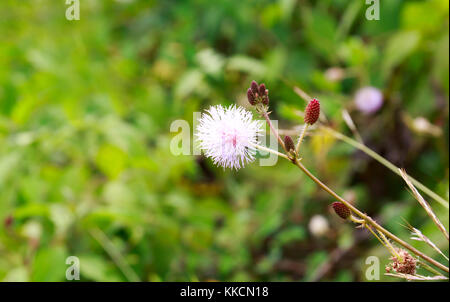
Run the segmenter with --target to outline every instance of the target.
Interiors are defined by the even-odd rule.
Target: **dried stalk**
[[[447,240],[449,240],[449,235],[443,224],[442,224],[438,218],[435,214],[430,206],[421,195],[414,186],[409,179],[409,177],[404,169],[398,169],[400,174],[405,181],[408,186],[411,190],[415,198],[419,203],[425,210],[428,215],[433,221],[442,233],[443,233]]]

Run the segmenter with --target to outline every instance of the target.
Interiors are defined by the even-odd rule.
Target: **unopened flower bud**
[[[257,82],[253,80],[251,83],[250,87],[247,91],[247,95],[249,102],[253,105],[260,104],[260,103],[267,106],[269,104],[268,89],[267,90],[265,84],[260,84],[259,86]]]
[[[342,203],[340,202],[334,202],[332,205],[333,208],[337,215],[343,219],[347,219],[350,215],[351,213],[349,208]]]
[[[295,146],[293,141],[291,137],[287,135],[284,138],[284,140],[285,146],[288,151],[295,150]]]
[[[261,96],[264,96],[266,93],[266,88],[264,83],[263,83],[261,84],[260,84],[259,88],[259,92]]]
[[[320,115],[320,104],[318,100],[317,99],[313,99],[313,100],[309,102],[305,110],[304,120],[305,122],[306,123],[311,125],[315,123],[318,119]]]
[[[257,82],[253,80],[251,83],[251,86],[250,87],[253,93],[256,94],[260,91],[259,90]]]
[[[256,104],[256,100],[254,95],[251,89],[252,88],[248,88],[247,92],[247,96],[248,100],[251,105],[255,105]]]

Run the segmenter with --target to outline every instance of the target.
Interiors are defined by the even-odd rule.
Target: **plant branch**
[[[303,128],[297,144],[296,149],[296,154],[299,154],[301,144],[303,140],[306,133],[307,129],[309,125],[309,124],[306,123]]]
[[[397,167],[387,160],[366,146],[347,136],[341,133],[336,131],[329,127],[322,125],[320,127],[328,132],[336,138],[345,142],[362,151],[379,162],[398,175],[401,176],[401,175]],[[418,188],[427,195],[448,209],[449,209],[449,203],[444,199],[428,188],[417,180],[412,177],[408,175],[409,180]]]
[[[284,158],[290,160],[288,156],[287,155],[261,145],[250,143],[250,144],[253,148],[261,150],[267,152],[271,153]]]
[[[399,172],[406,183],[411,190],[415,198],[424,209],[428,215],[433,221],[446,238],[448,241],[449,239],[449,235],[447,231],[444,226],[433,211],[428,203],[421,195],[414,186],[411,182],[409,177],[404,169],[399,169]]]
[[[264,109],[261,113],[261,114],[266,120],[271,130],[276,137],[279,143],[285,151],[287,154],[288,152],[286,149],[285,145],[283,141],[279,135],[278,131],[275,129],[268,115],[268,112],[265,110]]]
[[[401,176],[398,171],[398,167],[397,167],[381,156],[363,144],[341,133],[334,130],[327,126],[321,125],[320,127],[324,129],[329,131],[334,137],[343,141],[362,151],[379,162],[398,175]],[[435,200],[448,209],[449,209],[449,202],[437,194],[421,183],[417,180],[409,176],[409,178],[414,185],[427,195]],[[312,99],[307,93],[300,88],[294,85],[293,91],[305,101],[308,102]],[[324,121],[326,120],[325,115],[321,113],[319,120]]]
[[[449,272],[449,268],[438,262],[415,248],[406,242],[396,236],[381,226],[374,220],[369,216],[363,213],[350,203],[341,197],[323,183],[317,178],[300,162],[300,161],[296,160],[292,162],[298,167],[321,188],[328,193],[333,197],[345,205],[353,212],[363,219],[378,231],[397,243],[402,246],[419,256],[431,264],[448,273]]]

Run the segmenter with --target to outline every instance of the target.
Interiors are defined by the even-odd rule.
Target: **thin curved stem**
[[[288,153],[288,149],[287,151],[285,145],[283,141],[279,135],[278,131],[275,129],[268,115],[267,111],[263,111],[261,114],[266,120],[271,130],[276,137],[279,143],[285,151],[287,153]]]
[[[329,127],[323,125],[319,127],[325,130],[331,134],[336,138],[345,142],[362,151],[379,162],[398,175],[401,176],[401,175],[397,167],[387,160],[366,146],[341,133],[336,131]],[[409,175],[408,176],[412,183],[424,193],[448,209],[449,209],[449,203],[444,199],[428,188],[420,182]]]
[[[438,271],[434,269],[428,265],[426,263],[419,260],[418,262],[419,266],[422,266],[423,268],[436,275],[443,276],[445,275],[442,274]]]
[[[296,149],[296,154],[299,154],[301,144],[303,140],[306,133],[307,129],[309,125],[309,124],[306,123],[303,128],[297,144]]]
[[[128,280],[128,281],[137,282],[141,281],[138,276],[125,260],[118,250],[106,235],[99,228],[95,228],[90,230],[90,234],[96,239],[109,255]]]
[[[275,150],[265,147],[261,145],[250,143],[250,145],[256,149],[257,149],[271,153],[284,158],[290,160],[288,156],[285,154],[279,152]]]
[[[379,162],[398,175],[401,176],[398,171],[398,167],[397,167],[381,156],[363,144],[347,136],[328,127],[321,125],[323,126],[319,126],[324,129],[329,131],[332,135],[341,140],[364,152]],[[449,202],[437,194],[417,180],[409,176],[412,183],[423,192],[427,195],[435,200],[448,209],[449,209]],[[299,96],[306,102],[313,100],[307,93],[300,88],[294,85],[293,91]],[[319,120],[326,120],[325,115],[321,114]]]
[[[449,268],[438,262],[415,248],[406,242],[396,236],[381,226],[374,220],[369,216],[363,213],[350,203],[341,197],[317,178],[299,161],[295,160],[293,163],[302,170],[302,171],[325,191],[333,197],[345,205],[353,212],[363,219],[378,231],[397,243],[402,246],[419,256],[431,264],[448,273],[449,272]]]

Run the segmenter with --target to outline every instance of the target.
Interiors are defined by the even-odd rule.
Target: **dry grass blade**
[[[386,276],[391,276],[405,279],[409,281],[411,280],[418,281],[429,281],[444,280],[448,280],[448,278],[444,276],[428,276],[414,275],[399,273],[385,273]]]
[[[416,199],[425,210],[430,217],[431,217],[433,221],[444,235],[448,241],[449,239],[449,235],[446,230],[444,226],[440,221],[431,208],[411,182],[405,170],[403,169],[399,169],[399,171],[402,177],[405,181]]]
[[[327,131],[331,134],[336,138],[352,146],[365,153],[389,169],[393,172],[400,176],[400,174],[398,171],[399,168],[380,155],[369,148],[362,143],[332,129],[323,124],[318,126]],[[410,176],[409,177],[412,183],[424,193],[448,209],[449,209],[449,202],[437,194],[417,180]],[[294,92],[308,103],[312,99],[308,94],[298,87],[294,85]],[[319,120],[326,123],[326,119],[325,114],[320,114]],[[303,117],[302,112],[296,111],[299,116]]]
[[[449,259],[434,243],[419,230],[413,227],[411,227],[412,235],[416,235],[412,237],[411,238],[411,239],[425,242],[440,254],[448,261]]]
[[[363,144],[363,140],[360,134],[357,129],[355,124],[349,113],[346,109],[343,109],[342,112],[342,116],[345,122],[352,132],[357,141]]]

